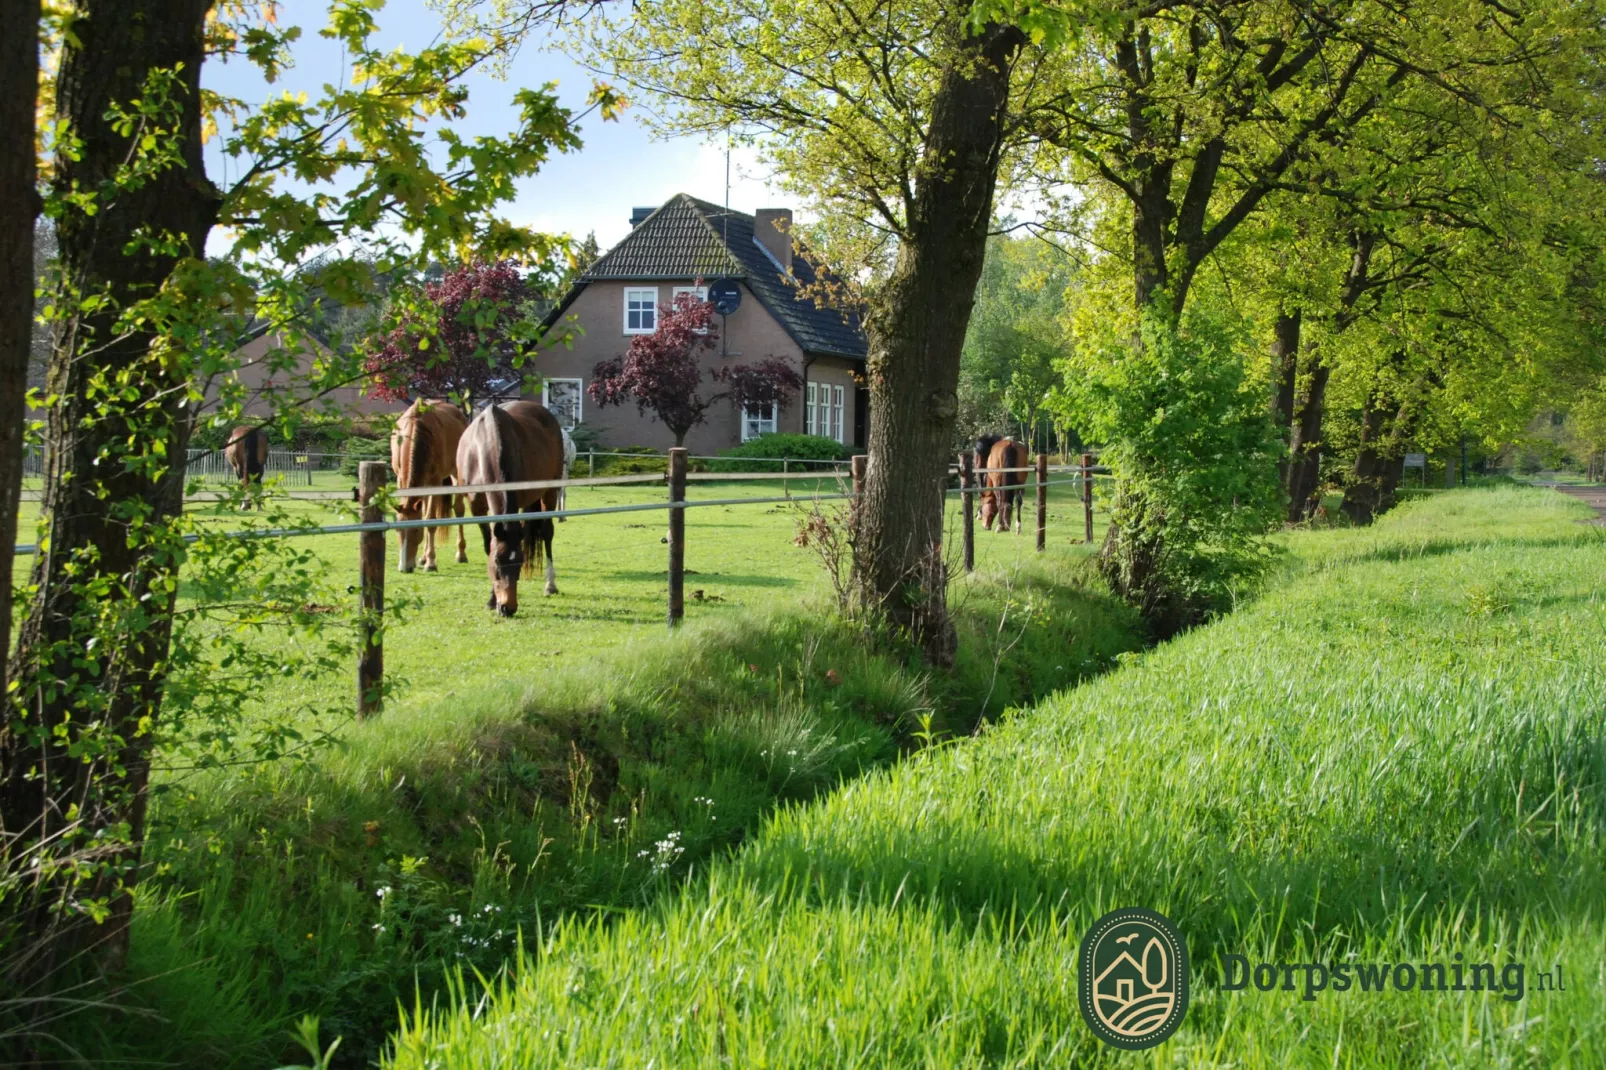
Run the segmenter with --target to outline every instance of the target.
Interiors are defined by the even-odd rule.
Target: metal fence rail
[[[655,483],[667,484],[667,501],[412,520],[385,520],[381,511],[389,469],[384,461],[370,460],[359,463],[357,496],[363,517],[359,523],[188,534],[183,537],[188,544],[207,538],[255,538],[358,534],[361,562],[358,685],[358,715],[377,713],[381,708],[383,665],[382,628],[386,532],[422,528],[450,528],[476,524],[509,523],[664,510],[669,517],[669,626],[676,627],[684,615],[684,511],[695,508],[850,500],[863,496],[869,458],[859,454],[849,463],[850,490],[686,501],[686,482],[826,478],[842,474],[829,472],[687,473],[687,451],[677,448],[668,455],[667,472],[456,487],[433,487],[391,491],[391,497],[415,497],[554,488]],[[958,465],[960,486],[943,493],[961,496],[964,569],[974,569],[975,496],[1005,490],[999,509],[1025,508],[1024,491],[1036,491],[1036,549],[1042,552],[1046,547],[1047,487],[1057,485],[1080,485],[1085,517],[1085,543],[1093,541],[1092,482],[1100,474],[1087,454],[1081,466],[1054,466],[1055,474],[1074,474],[1072,479],[1049,479],[1048,455],[1039,453],[1034,468],[974,469],[971,455],[965,454]],[[981,487],[975,476],[988,473],[1036,474],[1034,479],[998,489]],[[280,453],[304,471],[323,470],[324,459],[341,455]],[[216,451],[194,451],[191,463],[205,466]],[[13,552],[18,555],[37,553],[36,545],[16,545]]]

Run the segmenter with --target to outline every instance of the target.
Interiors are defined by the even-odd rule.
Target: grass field
[[[1142,643],[1134,618],[1091,577],[1080,535],[1081,505],[1056,486],[1049,555],[1035,554],[1031,535],[980,535],[977,573],[952,585],[964,653],[953,674],[933,674],[897,643],[874,645],[830,610],[823,569],[793,538],[797,514],[791,505],[713,507],[688,511],[688,625],[668,635],[662,512],[574,518],[556,532],[559,596],[546,600],[531,583],[512,621],[487,612],[483,555],[470,528],[469,563],[406,576],[388,573],[391,596],[419,595],[423,605],[386,633],[387,668],[402,678],[380,719],[337,724],[336,741],[306,762],[277,762],[160,778],[134,926],[128,1014],[99,1016],[74,1038],[80,1050],[110,1061],[257,1067],[288,1057],[287,1030],[301,1013],[321,1014],[327,1034],[344,1036],[342,1065],[367,1065],[419,990],[432,992],[455,963],[493,972],[515,953],[517,936],[569,915],[640,908],[749,837],[776,806],[811,799],[935,739],[968,734],[980,722],[1107,669]],[[355,688],[350,678],[275,681],[261,703],[349,711]],[[572,507],[661,499],[661,487],[575,489]],[[335,578],[356,563],[355,535],[309,539]],[[693,499],[777,495],[777,481],[694,485]]]
[[[1603,537],[1581,505],[1545,490],[1495,489],[1447,493],[1403,506],[1369,529],[1293,534],[1281,578],[1256,602],[986,731],[847,784],[821,801],[785,808],[734,856],[643,910],[577,919],[525,933],[531,956],[489,999],[418,1011],[396,1038],[392,1067],[648,1066],[847,1067],[1063,1066],[1101,1063],[1249,1067],[1606,1066],[1606,871],[1606,682],[1601,671]],[[1076,1011],[1075,946],[1092,918],[1126,904],[1169,914],[1190,944],[1195,1000],[1179,1033],[1158,1050],[1130,1056],[1099,1046]],[[1387,993],[1226,992],[1219,987],[1221,956],[1236,953],[1275,963],[1523,963],[1528,979],[1562,965],[1566,991]]]

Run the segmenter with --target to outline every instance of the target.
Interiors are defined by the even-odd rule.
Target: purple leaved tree
[[[448,272],[439,283],[427,284],[398,312],[397,325],[375,342],[366,366],[371,378],[371,397],[391,401],[405,401],[415,397],[448,398],[468,411],[478,401],[520,389],[518,368],[535,339],[536,329],[526,306],[534,295],[512,261],[473,263]]]
[[[675,446],[683,446],[687,433],[706,420],[707,412],[718,402],[729,400],[742,409],[774,406],[779,413],[802,391],[803,380],[788,361],[775,358],[705,370],[701,360],[716,347],[718,338],[713,305],[688,292],[676,296],[673,305],[661,309],[655,332],[633,338],[626,355],[596,364],[587,393],[599,407],[634,403],[642,414],[650,412],[672,432]],[[705,379],[724,388],[707,394],[702,392]]]

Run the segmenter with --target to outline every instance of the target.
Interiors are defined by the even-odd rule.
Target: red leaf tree
[[[672,432],[676,446],[681,446],[690,430],[706,421],[707,410],[725,399],[745,409],[773,405],[779,413],[802,391],[803,380],[788,361],[771,358],[751,364],[739,364],[705,370],[708,381],[725,387],[718,392],[703,394],[705,371],[700,360],[715,349],[718,338],[713,305],[688,292],[677,295],[672,306],[661,307],[655,332],[633,338],[626,355],[596,364],[587,392],[599,407],[633,402],[642,414],[650,412]]]
[[[538,329],[527,307],[535,295],[511,261],[469,264],[446,273],[444,277],[399,300],[393,328],[379,338],[367,362],[373,398],[400,402],[416,397],[445,397],[468,409],[478,400],[520,390],[521,378],[517,370],[534,341]]]

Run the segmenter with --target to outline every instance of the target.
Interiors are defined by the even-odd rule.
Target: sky
[[[568,233],[578,239],[593,231],[604,251],[628,233],[632,207],[658,205],[682,191],[719,204],[725,200],[726,156],[724,145],[707,145],[699,138],[655,139],[640,122],[641,109],[632,105],[619,122],[604,122],[592,115],[581,124],[582,150],[552,157],[538,174],[520,182],[516,198],[500,207],[500,215],[548,233]],[[341,78],[342,54],[339,46],[317,35],[325,23],[327,0],[280,0],[279,24],[301,26],[304,35],[291,47],[295,65],[270,86],[249,62],[207,62],[201,76],[207,88],[254,103],[286,91],[303,91],[316,101],[324,83]],[[512,130],[518,117],[511,98],[518,89],[556,81],[560,101],[579,114],[595,76],[557,52],[527,46],[512,63],[505,81],[478,75],[469,80],[468,119],[453,126],[467,136],[503,133]],[[433,43],[442,31],[440,17],[421,0],[390,0],[377,16],[381,46],[415,50]],[[748,213],[759,207],[797,207],[777,189],[750,150],[732,152],[730,207]],[[234,162],[224,160],[215,140],[208,148],[208,171],[226,182]]]

